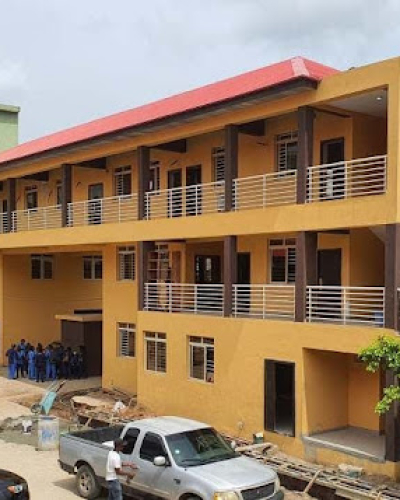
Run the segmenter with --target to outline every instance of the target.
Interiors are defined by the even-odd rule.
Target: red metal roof
[[[48,135],[22,144],[0,153],[0,164],[22,159],[27,157],[63,147],[158,120],[226,101],[300,78],[305,78],[315,81],[321,81],[324,77],[334,74],[337,70],[301,57],[298,57],[274,64],[227,79],[156,101],[142,106],[118,113]]]

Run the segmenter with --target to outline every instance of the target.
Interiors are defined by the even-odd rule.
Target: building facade
[[[20,109],[19,107],[7,105],[0,104],[0,152],[13,147],[18,144],[18,116]]]
[[[373,410],[391,373],[368,374],[356,354],[381,335],[396,336],[399,328],[400,248],[400,58],[341,72],[302,58],[296,58],[21,145],[0,154],[1,199],[5,208],[0,217],[0,306],[2,355],[9,344],[24,336],[32,342],[84,343],[105,385],[137,393],[139,402],[160,414],[175,414],[203,420],[230,434],[246,437],[261,432],[285,452],[324,463],[354,463],[372,471],[398,477],[400,456],[400,424],[395,410],[380,418]]]

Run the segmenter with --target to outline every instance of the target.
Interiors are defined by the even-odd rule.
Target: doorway
[[[186,172],[186,215],[188,216],[201,215],[202,197],[202,192],[199,186],[202,182],[202,169],[201,165],[196,165],[187,167]]]
[[[290,362],[284,362],[272,360],[265,360],[265,428],[270,431],[290,436],[295,436],[295,364]]]
[[[102,182],[97,184],[89,185],[88,190],[88,199],[90,203],[88,205],[88,224],[102,224],[103,214],[102,200],[104,196],[104,187]]]
[[[321,142],[321,164],[325,166],[321,169],[320,178],[320,199],[323,200],[340,199],[345,197],[346,188],[345,169],[344,159],[345,153],[345,142],[344,137]]]
[[[342,253],[341,249],[327,249],[325,250],[318,250],[317,259],[317,268],[318,284],[322,287],[334,287],[327,289],[325,288],[319,289],[315,298],[317,302],[315,309],[322,320],[326,319],[329,321],[339,321],[342,315],[342,300],[341,281],[342,259]]]
[[[237,285],[240,285],[237,287],[236,306],[236,310],[238,314],[244,314],[248,313],[250,309],[251,299],[251,290],[250,286],[251,280],[251,258],[249,252],[242,252],[237,254]]]
[[[222,279],[221,272],[221,257],[218,255],[195,255],[195,283],[201,285],[208,285],[197,289],[196,296],[197,307],[199,310],[210,311],[215,310],[216,304],[220,303],[222,299],[220,288],[212,285],[221,284]]]
[[[182,217],[182,190],[180,189],[182,186],[182,173],[181,169],[177,169],[168,171],[168,217]]]

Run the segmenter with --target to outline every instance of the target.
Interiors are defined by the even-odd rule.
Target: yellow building
[[[104,385],[137,393],[139,401],[159,414],[176,414],[206,421],[231,434],[247,437],[259,432],[286,452],[328,464],[346,462],[364,466],[369,471],[398,476],[400,424],[394,410],[381,419],[373,410],[389,374],[369,374],[355,354],[381,335],[397,335],[400,276],[400,58],[339,72],[303,58],[297,58],[48,136],[0,153],[0,176],[3,211],[0,218],[0,305],[2,357],[8,345],[25,336],[31,343],[61,340],[67,344],[85,343],[94,371],[101,370]]]

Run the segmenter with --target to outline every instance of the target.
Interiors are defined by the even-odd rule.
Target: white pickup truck
[[[124,428],[113,427],[80,431],[62,436],[60,440],[60,457],[59,462],[62,469],[71,474],[76,474],[76,484],[79,495],[88,499],[95,499],[100,495],[102,487],[106,487],[105,474],[107,457],[113,440],[120,437],[127,443],[121,456],[123,461],[132,462],[139,468],[135,478],[128,482],[125,478],[121,478],[124,494],[129,497],[141,499],[202,500],[283,500],[283,495],[277,475],[272,469],[249,458],[236,453],[221,435],[208,425],[198,422],[176,417],[158,417],[128,423]]]

